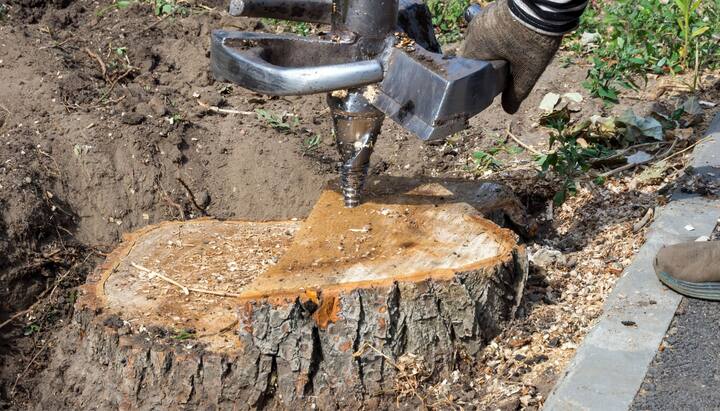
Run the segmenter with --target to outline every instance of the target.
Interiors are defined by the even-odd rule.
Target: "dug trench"
[[[329,182],[335,178],[337,156],[333,146],[328,113],[323,96],[266,98],[214,81],[208,70],[210,31],[216,28],[265,30],[260,21],[229,18],[220,2],[182,6],[189,15],[155,16],[150,5],[139,2],[123,7],[84,0],[59,2],[10,1],[0,22],[0,305],[1,336],[0,385],[3,406],[18,409],[41,407],[41,401],[61,393],[67,407],[77,406],[73,397],[106,401],[95,392],[66,391],[64,373],[70,366],[92,371],[92,363],[74,363],[70,353],[91,324],[87,312],[73,312],[88,274],[95,273],[125,234],[166,220],[186,221],[202,217],[251,221],[305,219]],[[387,120],[374,157],[373,176],[389,176],[397,191],[413,176],[440,180],[474,177],[461,166],[486,133],[504,129],[501,112],[496,106],[473,123],[477,131],[451,146],[425,146]],[[542,211],[553,192],[550,185],[527,174],[505,177],[531,213]],[[167,396],[183,393],[192,398],[200,364],[187,362],[177,370],[177,386],[167,386]],[[516,207],[513,212],[491,216],[526,235],[530,226]],[[179,350],[188,345],[186,331],[169,327],[156,333]],[[555,68],[544,81],[562,83],[569,74],[581,78],[583,70]],[[206,365],[221,376],[238,366],[216,358],[220,362]],[[261,406],[275,395],[270,388],[254,399]],[[110,321],[102,324],[123,333],[127,324]],[[151,375],[139,374],[126,380],[142,385]],[[113,345],[108,339],[95,340],[97,350]],[[161,361],[157,372],[168,371],[169,357]],[[317,364],[317,351],[309,350],[310,363]],[[472,374],[472,362],[457,366]],[[536,104],[542,94],[533,94],[530,104]],[[272,376],[277,363],[266,364]],[[311,341],[318,341],[311,327]]]

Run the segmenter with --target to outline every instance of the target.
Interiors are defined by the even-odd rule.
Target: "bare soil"
[[[122,234],[149,224],[207,216],[223,219],[274,220],[306,217],[323,187],[336,176],[337,160],[324,96],[269,98],[214,81],[208,70],[211,29],[266,30],[258,20],[229,18],[221,1],[188,5],[189,17],[155,17],[152,5],[140,2],[120,11],[105,1],[75,0],[11,0],[0,26],[0,322],[8,321],[0,330],[0,403],[6,408],[21,409],[33,407],[33,392],[58,338],[62,339],[77,293],[76,288],[121,238]],[[518,115],[508,117],[497,104],[473,120],[471,129],[459,135],[451,144],[426,145],[387,120],[373,159],[373,173],[401,177],[478,179],[471,153],[504,136],[508,121],[513,121],[513,133],[541,148],[547,133],[536,126],[538,102],[546,92],[580,91],[585,68],[554,62]],[[592,244],[597,255],[594,270],[574,272],[586,285],[597,272],[607,275],[603,265],[613,245],[624,235],[635,246],[643,234],[627,229],[657,203],[656,187],[643,191],[623,182],[622,189],[589,191],[543,221],[538,242],[572,253],[584,253]],[[532,334],[556,320],[555,315],[532,316],[562,301],[571,277],[536,276],[523,310],[523,324]],[[495,174],[513,186],[529,210],[539,217],[546,217],[555,184],[538,178],[532,167]],[[254,114],[224,114],[207,110],[208,105],[250,113],[257,109],[296,116],[300,123],[289,131],[278,130]],[[454,385],[458,395],[441,390],[442,397],[476,404],[491,384],[478,388],[477,377]],[[524,382],[508,395],[510,408],[521,406],[520,398],[543,390]],[[582,110],[587,115],[606,111],[602,104],[588,98]],[[550,382],[563,366],[560,356],[544,377]],[[573,340],[580,338],[595,313],[590,313],[585,325],[572,331]],[[308,146],[308,137],[321,136],[320,145]],[[607,284],[595,298],[601,302],[612,283]],[[510,161],[527,166],[528,155]],[[621,258],[613,270],[621,270],[629,257]],[[547,359],[524,364],[529,369]]]

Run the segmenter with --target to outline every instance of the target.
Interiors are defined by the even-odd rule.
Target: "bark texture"
[[[155,229],[145,229],[116,250],[88,281],[76,305],[76,314],[68,332],[53,345],[54,354],[42,386],[37,388],[38,409],[120,409],[124,410],[189,409],[221,410],[314,407],[323,409],[377,407],[393,403],[398,360],[410,353],[428,370],[430,382],[445,379],[462,361],[475,359],[481,348],[512,318],[520,300],[528,268],[524,248],[516,245],[514,235],[483,220],[482,227],[489,227],[490,237],[505,245],[501,254],[480,264],[381,281],[324,285],[319,287],[259,295],[256,288],[252,296],[222,299],[223,313],[230,312],[235,321],[207,335],[186,339],[162,319],[171,311],[159,311],[139,317],[130,304],[116,305],[104,293],[112,291],[113,276],[127,275],[115,284],[127,284],[130,290],[146,290],[135,283],[147,280],[124,268],[132,261],[140,261],[137,246],[143,238],[157,238],[158,244],[168,249],[167,242]],[[176,289],[168,285],[168,293],[153,292],[153,298],[137,298],[144,311],[156,300],[158,307],[186,304]],[[416,207],[421,211],[408,216],[419,218],[437,206],[424,204],[416,206],[405,201],[401,209]],[[203,232],[186,224],[182,230],[172,228],[173,233]],[[318,221],[335,212],[326,210],[316,215]],[[206,307],[186,315],[203,317]],[[472,208],[450,208],[438,208],[445,213]],[[178,242],[199,244],[195,239],[178,238]],[[301,228],[296,238],[314,234]],[[284,258],[293,258],[293,245],[289,246]],[[223,228],[229,238],[236,228]],[[381,222],[375,222],[374,228],[382,233]],[[318,225],[311,214],[306,223]],[[183,249],[184,258],[190,259],[193,254]],[[218,221],[208,221],[219,232]],[[217,342],[220,334],[228,344]],[[275,271],[276,278],[282,278],[282,271]],[[173,255],[162,255],[171,262]]]

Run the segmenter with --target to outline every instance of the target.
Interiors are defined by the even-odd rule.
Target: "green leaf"
[[[693,30],[691,34],[691,37],[694,38],[699,36],[703,34],[709,30],[711,28],[708,26],[702,26],[704,27],[699,27]]]
[[[132,1],[128,0],[118,0],[115,5],[119,9],[124,9],[129,7],[132,3]]]
[[[598,89],[598,95],[603,98],[616,102],[618,101],[618,97],[616,92],[610,88],[606,88],[602,87]]]

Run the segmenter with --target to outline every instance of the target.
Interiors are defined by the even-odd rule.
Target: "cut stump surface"
[[[483,345],[514,315],[527,274],[527,259],[514,234],[482,217],[490,210],[451,198],[444,186],[424,184],[403,194],[377,197],[353,210],[343,208],[340,194],[326,190],[306,221],[262,222],[199,220],[158,224],[130,234],[86,284],[76,304],[75,339],[61,347],[48,372],[56,374],[49,390],[43,390],[43,404],[86,406],[93,400],[93,406],[134,409],[180,408],[229,409],[313,404],[329,408],[376,404],[393,391],[399,372],[398,361],[410,355],[427,371],[427,378],[442,378],[453,369],[460,358],[474,357]]]

